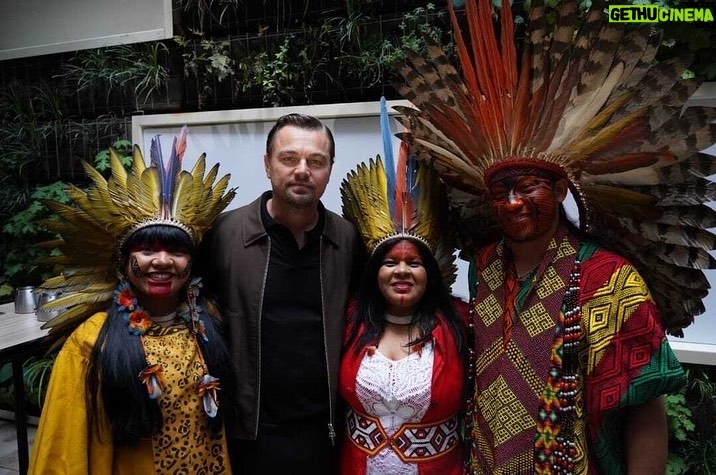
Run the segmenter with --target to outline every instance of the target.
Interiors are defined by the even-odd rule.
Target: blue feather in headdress
[[[385,97],[381,97],[380,102],[380,124],[383,143],[384,159],[384,164],[386,175],[388,195],[388,203],[391,216],[395,211],[395,198],[394,194],[396,185],[395,164],[393,152],[392,134],[390,128],[389,117]]]
[[[401,141],[397,160],[397,164],[393,150],[392,136],[385,97],[381,97],[380,104],[380,120],[384,154],[384,163],[386,175],[389,211],[397,228],[401,232],[410,231],[415,225],[420,188],[417,182],[417,158],[409,154],[409,148],[406,142]]]
[[[158,169],[160,176],[160,184],[161,188],[160,197],[161,202],[162,218],[166,219],[170,219],[173,214],[172,204],[175,187],[177,182],[178,176],[182,168],[182,162],[186,146],[187,127],[185,125],[173,141],[171,153],[169,159],[165,164],[163,157],[160,140],[160,135],[158,134],[152,139],[150,149],[150,165]]]

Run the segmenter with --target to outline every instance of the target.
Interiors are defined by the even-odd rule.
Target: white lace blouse
[[[422,351],[411,353],[406,357],[396,361],[385,357],[378,349],[370,357],[367,351],[359,367],[356,383],[356,394],[363,407],[366,414],[379,418],[387,435],[391,436],[406,422],[415,423],[421,421],[431,402],[431,385],[434,355],[432,343],[423,345]],[[402,462],[389,445],[372,457],[367,458],[366,474],[380,474],[413,475],[418,473],[417,464]]]

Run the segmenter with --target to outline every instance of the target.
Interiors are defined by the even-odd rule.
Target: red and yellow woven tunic
[[[625,473],[621,439],[624,409],[677,390],[685,383],[685,376],[664,335],[659,314],[643,279],[632,265],[617,255],[589,243],[581,243],[561,225],[548,247],[545,257],[529,278],[520,283],[515,305],[517,314],[508,339],[503,341],[504,315],[506,295],[506,246],[501,241],[482,250],[471,267],[471,288],[477,290],[472,301],[475,327],[475,388],[470,469],[477,474],[571,473]],[[571,337],[575,344],[565,344]]]

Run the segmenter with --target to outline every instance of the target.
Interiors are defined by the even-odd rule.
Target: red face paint
[[[427,274],[417,245],[406,238],[394,244],[384,258],[381,266],[378,271],[378,286],[386,301],[386,311],[394,315],[409,315],[413,313],[425,292],[427,281]]]
[[[130,255],[127,272],[128,279],[137,291],[140,300],[160,301],[164,299],[174,298],[186,283],[189,277],[191,262],[191,256],[186,252],[168,249],[164,246],[155,244],[138,246],[134,248]]]
[[[555,194],[554,182],[546,178],[530,175],[523,175],[501,180],[490,185],[489,189],[491,206],[506,236],[513,241],[521,242],[533,240],[548,232],[557,216],[560,202]]]

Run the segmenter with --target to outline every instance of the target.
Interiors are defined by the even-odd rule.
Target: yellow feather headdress
[[[169,160],[164,160],[158,135],[152,140],[150,152],[150,166],[146,166],[140,147],[134,145],[132,166],[129,172],[123,166],[115,150],[110,149],[111,177],[107,180],[94,168],[86,163],[82,164],[92,183],[87,191],[73,186],[67,191],[73,205],[50,201],[45,204],[59,216],[60,220],[47,220],[42,223],[50,230],[59,234],[59,239],[41,244],[47,248],[59,248],[61,255],[47,259],[45,263],[57,265],[62,269],[61,274],[42,283],[41,288],[58,291],[61,296],[42,307],[47,310],[62,309],[60,314],[46,323],[42,328],[50,328],[50,338],[60,341],[91,314],[106,309],[119,282],[119,253],[122,243],[140,229],[154,225],[169,225],[184,230],[196,244],[221,211],[228,205],[235,195],[234,189],[227,190],[230,175],[225,175],[217,181],[218,163],[205,176],[205,154],[201,155],[191,172],[182,169],[182,161],[186,148],[186,126],[174,140]]]
[[[447,1],[456,41],[459,69],[454,66],[440,47],[431,43],[424,58],[412,52],[399,70],[404,81],[395,88],[416,107],[400,108],[402,124],[410,131],[400,137],[409,142],[418,157],[432,164],[447,184],[464,227],[469,220],[480,225],[463,231],[463,248],[481,245],[472,243],[494,224],[485,207],[486,177],[517,165],[557,171],[569,180],[583,230],[601,238],[634,263],[645,278],[662,313],[667,332],[677,334],[705,309],[702,302],[709,285],[701,269],[716,267],[716,261],[708,252],[716,247],[716,237],[706,229],[716,226],[716,212],[704,204],[716,199],[716,187],[707,177],[716,172],[716,159],[699,152],[714,143],[716,135],[716,109],[682,106],[700,83],[681,77],[691,58],[683,56],[660,63],[654,60],[661,38],[648,24],[626,33],[623,24],[604,21],[603,2],[596,1],[579,28],[578,1],[559,2],[553,31],[547,31],[547,12],[543,1],[533,0],[520,61],[514,38],[515,29],[509,2],[503,0],[498,26],[494,22],[490,0],[465,0],[466,33],[451,2]]]
[[[426,245],[438,262],[445,283],[449,286],[455,281],[456,268],[454,262],[454,241],[446,225],[447,203],[444,188],[436,172],[409,155],[407,143],[401,142],[397,163],[394,162],[389,122],[385,98],[381,98],[381,129],[384,149],[385,165],[379,155],[367,164],[363,163],[348,174],[341,184],[343,215],[356,225],[369,253],[373,254],[383,243],[401,238],[415,239]]]

